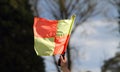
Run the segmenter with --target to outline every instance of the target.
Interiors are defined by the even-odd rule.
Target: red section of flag
[[[69,39],[70,36],[68,35],[61,37],[55,37],[55,44],[54,55],[59,54],[63,54],[66,50]]]
[[[64,54],[64,52],[66,52],[67,47],[70,37],[69,33],[67,36],[66,43],[65,43],[63,52],[60,54]]]
[[[37,17],[34,19],[35,23],[34,24],[35,28],[34,26],[36,33],[35,31],[35,36],[41,37],[44,38],[55,37],[56,35],[57,27],[58,21],[56,20],[47,20],[43,18],[37,18]]]

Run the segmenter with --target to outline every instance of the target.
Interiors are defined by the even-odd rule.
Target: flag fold
[[[70,36],[72,29],[72,27],[74,23],[75,19],[75,15],[72,15],[70,19],[56,20],[48,20],[44,18],[35,17],[34,20],[33,30],[34,34],[34,48],[37,54],[37,55],[42,56],[49,56],[59,54],[63,54],[66,50],[67,46]]]

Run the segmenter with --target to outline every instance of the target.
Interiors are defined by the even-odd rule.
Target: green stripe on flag
[[[37,54],[37,55],[44,56],[48,56],[53,55],[54,49],[55,47],[54,38],[42,38],[34,37],[34,43],[35,41],[34,46],[35,50]]]

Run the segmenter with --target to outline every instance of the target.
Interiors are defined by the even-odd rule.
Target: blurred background
[[[120,72],[120,0],[0,0],[0,72],[61,72],[61,70],[59,66],[58,68],[57,62],[59,57],[57,56],[49,56],[43,57],[37,56],[34,50],[34,43],[33,26],[33,22],[34,16],[41,17],[48,19],[54,20],[55,19],[59,20],[60,19],[66,19],[70,18],[71,15],[76,14],[76,19],[73,28],[71,36],[67,49],[66,55],[68,62],[68,67],[71,71],[72,72]]]

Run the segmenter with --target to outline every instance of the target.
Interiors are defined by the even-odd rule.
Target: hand
[[[65,56],[63,59],[63,56],[60,56],[61,63],[60,63],[62,71],[65,72],[70,72],[67,65],[67,60]]]
[[[67,67],[67,61],[66,57],[63,58],[62,54],[60,57],[61,62],[60,63],[61,67]]]

